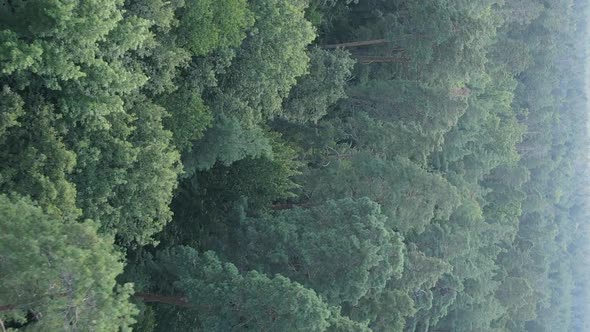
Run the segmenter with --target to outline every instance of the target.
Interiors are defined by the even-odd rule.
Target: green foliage
[[[45,211],[59,218],[71,221],[80,216],[80,211],[76,206],[76,193],[75,186],[69,179],[76,163],[76,155],[66,147],[58,130],[55,126],[58,118],[54,113],[54,108],[38,100],[32,101],[29,105],[25,105],[20,97],[5,87],[3,91],[2,106],[4,135],[0,136],[0,187],[3,192],[16,192],[24,196],[28,196],[36,200]]]
[[[10,54],[8,70],[3,71],[4,75],[11,74],[20,76],[19,83],[25,85],[31,84],[22,80],[24,71],[29,71],[37,75],[45,86],[55,89],[63,87],[63,82],[92,77],[90,73],[106,65],[100,58],[100,42],[121,22],[122,16],[119,7],[122,2],[97,0],[89,2],[82,6],[78,6],[74,3],[43,1],[28,2],[18,1],[8,4],[2,10],[2,28],[11,30],[3,30],[2,34],[4,54]],[[140,44],[149,36],[144,33],[138,33],[132,36]],[[137,26],[145,23],[140,20],[130,20],[129,23]],[[112,73],[104,72],[105,76]],[[18,63],[11,64],[14,60]]]
[[[415,304],[411,297],[405,291],[393,288],[389,286],[381,292],[366,297],[362,299],[357,306],[349,308],[345,311],[349,312],[350,317],[358,321],[369,321],[369,327],[374,331],[390,331],[395,332],[404,330],[406,318],[413,316],[416,313]],[[396,281],[392,281],[394,284]]]
[[[427,156],[438,149],[444,143],[444,135],[455,126],[459,118],[466,110],[467,103],[461,91],[469,91],[446,85],[435,85],[418,82],[411,80],[384,80],[374,79],[365,84],[356,86],[349,92],[350,98],[347,106],[353,114],[359,112],[366,112],[373,122],[382,123],[390,128],[386,134],[393,137],[387,139],[393,141],[395,145],[391,146],[379,144],[381,149],[390,149],[390,155],[402,155],[419,162],[424,162]]]
[[[0,137],[3,137],[8,129],[15,126],[19,126],[19,119],[24,113],[23,107],[24,103],[18,94],[12,92],[8,86],[4,86],[1,93],[0,103]]]
[[[161,103],[165,107],[169,114],[163,121],[166,128],[172,132],[174,144],[179,151],[191,151],[193,142],[201,138],[213,119],[212,118],[208,108],[204,103],[199,94],[193,91],[186,89],[179,89],[173,93],[163,97]]]
[[[354,62],[346,51],[338,50],[332,52],[316,48],[311,51],[310,56],[311,60],[310,69],[308,74],[299,78],[296,84],[290,92],[289,96],[283,103],[284,110],[282,116],[290,121],[299,122],[316,122],[322,117],[327,114],[328,108],[340,99],[345,97],[345,85],[351,74],[351,70]]]
[[[273,150],[272,155],[249,157],[236,161],[229,165],[217,163],[209,169],[204,171],[199,171],[180,182],[179,189],[173,201],[175,220],[165,231],[161,238],[171,240],[177,244],[186,244],[195,245],[225,236],[233,228],[232,221],[236,210],[244,209],[250,211],[268,210],[276,200],[293,198],[297,187],[292,178],[300,173],[301,163],[295,160],[296,152],[280,138],[277,133],[268,132]]]
[[[588,129],[586,67],[589,5],[580,0],[435,0],[289,0],[113,0],[61,1],[45,0],[0,0],[0,327],[9,330],[128,330],[137,311],[127,302],[132,288],[115,284],[125,251],[128,267],[118,280],[132,282],[141,290],[133,296],[140,309],[135,329],[183,331],[584,331],[589,330],[588,225]]]
[[[220,261],[212,251],[201,255],[189,247],[177,247],[160,252],[150,265],[155,283],[154,289],[183,294],[189,303],[188,307],[180,310],[166,306],[156,306],[159,330],[181,331],[194,330],[221,331],[236,330],[267,330],[271,328],[283,331],[325,331],[330,324],[331,310],[314,292],[282,276],[271,278],[256,271],[240,273],[234,265]]]
[[[18,40],[17,36],[13,31],[7,30],[0,31],[0,40],[2,46],[0,50],[0,59],[3,63],[2,74],[11,74],[28,68],[34,65],[40,61],[42,50],[39,45],[28,45],[24,42]]]
[[[309,58],[306,51],[306,47],[314,38],[314,30],[310,23],[304,18],[305,0],[297,0],[288,2],[277,0],[257,0],[251,2],[250,6],[255,18],[255,23],[242,45],[238,50],[236,58],[221,80],[222,98],[225,104],[240,105],[229,109],[221,108],[225,112],[231,112],[247,123],[256,122],[281,113],[282,100],[287,97],[292,86],[296,85],[296,79],[308,72]]]
[[[129,331],[136,309],[127,301],[132,289],[130,283],[122,286],[116,284],[115,277],[122,272],[123,266],[120,255],[113,249],[113,240],[97,235],[97,225],[89,221],[82,223],[67,223],[43,212],[41,208],[37,207],[28,199],[0,195],[0,250],[2,254],[0,262],[0,302],[11,307],[8,311],[0,311],[0,317],[5,323],[18,322],[27,323],[27,312],[39,317],[37,321],[28,320],[27,330],[38,331],[65,330],[65,331],[122,330]]]
[[[178,172],[178,155],[170,146],[170,133],[162,128],[163,110],[137,92],[149,78],[128,61],[133,54],[153,44],[153,36],[149,30],[152,24],[146,19],[131,15],[123,17],[120,3],[107,1],[95,1],[81,6],[71,3],[15,3],[10,5],[20,21],[10,19],[5,23],[14,41],[7,43],[8,48],[20,47],[17,42],[32,40],[31,45],[38,45],[42,51],[39,59],[22,68],[5,73],[2,79],[12,84],[12,88],[25,102],[27,126],[16,130],[5,143],[13,146],[16,139],[30,146],[25,150],[6,147],[4,151],[23,161],[15,163],[3,172],[7,182],[6,189],[30,196],[48,209],[57,209],[70,220],[80,215],[75,206],[81,207],[83,217],[92,219],[101,224],[101,230],[115,234],[121,243],[149,243],[152,236],[172,217],[168,207]]]
[[[96,130],[76,139],[76,147],[79,166],[76,171],[75,181],[79,188],[78,201],[84,212],[84,216],[100,222],[104,231],[117,234],[118,240],[126,244],[134,242],[141,244],[150,243],[152,235],[160,230],[172,217],[168,205],[172,197],[172,191],[176,186],[176,177],[179,171],[178,153],[170,147],[171,133],[163,129],[162,122],[165,110],[141,96],[129,100],[128,113],[116,113],[108,118],[113,126],[109,129]]]
[[[425,226],[434,219],[446,220],[457,205],[459,198],[455,188],[439,175],[430,173],[404,158],[395,158],[391,160],[385,160],[362,152],[339,160],[338,154],[326,167],[310,170],[304,174],[303,185],[308,191],[304,193],[312,201],[350,197],[355,198],[367,196],[382,206],[383,213],[388,217],[388,226],[404,233],[414,230],[418,232],[423,231]]]
[[[155,331],[156,325],[156,319],[154,310],[151,306],[144,304],[137,304],[138,308],[140,309],[140,313],[136,316],[136,323],[132,327],[134,331],[143,332],[151,332]]]
[[[385,217],[381,213],[378,205],[366,198],[356,200],[348,199],[327,202],[323,205],[306,210],[298,208],[282,211],[275,216],[247,219],[242,223],[243,233],[238,235],[239,246],[237,251],[231,255],[239,265],[271,274],[279,273],[315,290],[331,304],[337,305],[346,302],[355,303],[369,291],[382,289],[391,277],[400,275],[403,264],[403,246],[400,236],[385,229]]]
[[[360,323],[349,318],[333,312],[329,320],[330,326],[324,331],[329,332],[371,332],[371,329],[367,328],[366,323]]]
[[[232,117],[221,116],[215,120],[211,128],[207,130],[202,138],[193,144],[193,149],[185,154],[182,158],[186,174],[190,175],[199,170],[207,170],[217,163],[223,164],[228,166],[237,161],[249,157],[253,157],[270,156],[272,148],[271,142],[264,130],[258,126],[246,127],[238,120]]]
[[[254,23],[253,15],[248,8],[247,2],[243,0],[215,1],[213,0],[190,0],[185,3],[180,19],[178,36],[182,44],[196,56],[203,56],[218,48],[238,46],[241,41],[246,37],[245,30],[251,27]]]
[[[276,135],[270,134],[275,137],[271,142],[273,152],[271,156],[262,156],[254,158],[245,158],[235,162],[230,165],[218,164],[205,172],[196,173],[195,177],[202,184],[198,187],[209,188],[202,199],[208,200],[212,203],[237,201],[242,197],[248,198],[248,205],[254,209],[262,209],[269,206],[273,202],[279,199],[284,199],[295,196],[292,192],[297,186],[291,179],[299,173],[300,164],[295,159],[295,152]],[[223,196],[213,195],[217,189]],[[249,177],[244,175],[248,173],[257,175]]]

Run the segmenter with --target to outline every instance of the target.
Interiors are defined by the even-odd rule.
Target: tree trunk
[[[16,306],[17,305],[10,304],[8,305],[0,305],[0,312],[9,311],[15,308]]]

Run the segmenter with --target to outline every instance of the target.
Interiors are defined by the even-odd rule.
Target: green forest
[[[590,331],[590,145],[588,103],[590,3],[584,0],[0,0],[0,332],[18,331],[263,332],[481,332],[526,331],[531,332]]]

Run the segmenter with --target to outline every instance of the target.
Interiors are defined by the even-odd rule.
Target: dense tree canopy
[[[0,0],[0,331],[327,331],[331,332],[506,331],[590,331],[589,208],[587,69],[588,5],[580,0],[249,0],[72,0]]]
[[[299,209],[285,210],[275,216],[264,218],[253,218],[244,220],[241,226],[244,230],[236,235],[236,241],[238,246],[234,261],[248,268],[266,272],[271,275],[278,273],[316,290],[331,304],[339,304],[345,302],[355,302],[368,292],[381,290],[390,278],[400,276],[403,262],[403,245],[399,236],[385,227],[386,217],[380,213],[379,206],[365,197],[356,201],[349,199],[327,202],[323,205],[309,209]]]
[[[0,298],[2,302],[0,309],[0,319],[9,321],[16,326],[21,325],[26,326],[34,320],[30,330],[37,331],[62,330],[67,331],[85,330],[86,331],[129,330],[129,326],[134,323],[132,316],[137,310],[127,301],[132,289],[131,285],[117,286],[114,278],[123,271],[123,265],[120,255],[114,250],[112,239],[104,238],[97,234],[96,224],[90,222],[78,223],[67,223],[43,212],[41,208],[35,205],[28,199],[0,195],[0,202],[0,250],[1,254],[0,267]]]

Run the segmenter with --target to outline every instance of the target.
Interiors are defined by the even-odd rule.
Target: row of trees
[[[42,331],[341,331],[588,331],[588,254],[588,142],[585,87],[587,8],[583,1],[317,0],[55,1],[5,0],[0,9],[0,329]]]

